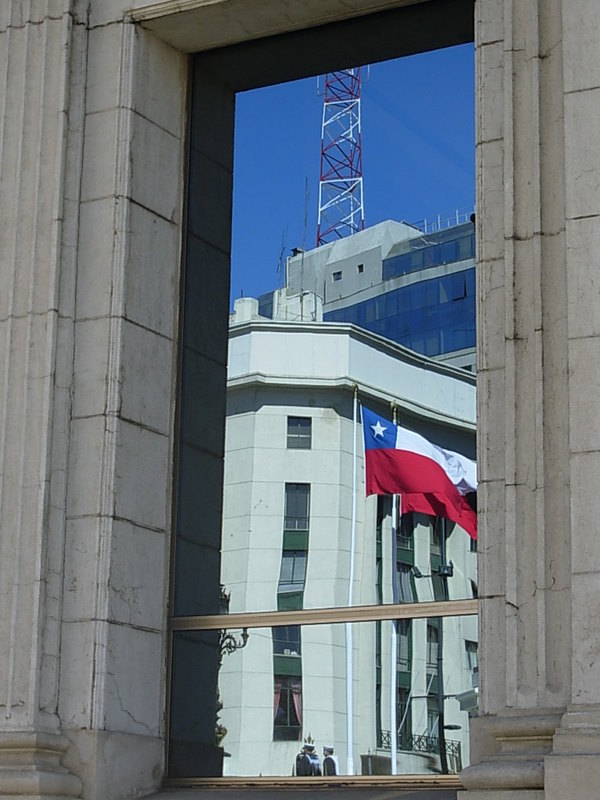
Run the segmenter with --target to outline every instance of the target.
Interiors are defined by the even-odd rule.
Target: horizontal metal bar
[[[245,628],[271,627],[284,625],[323,624],[385,620],[416,619],[435,617],[471,616],[478,614],[478,602],[475,598],[468,600],[457,600],[360,606],[259,612],[236,613],[215,615],[175,617],[170,619],[170,628],[175,631],[236,629]]]
[[[288,790],[320,789],[325,790],[349,788],[386,787],[390,789],[429,789],[438,788],[461,789],[462,785],[458,775],[433,775],[413,774],[411,775],[372,775],[304,777],[240,777],[167,779],[164,783],[164,787],[232,789],[251,788],[273,789],[284,788]]]

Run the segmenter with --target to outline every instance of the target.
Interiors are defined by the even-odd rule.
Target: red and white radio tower
[[[364,229],[363,183],[362,172],[360,90],[360,67],[326,73],[322,125],[318,220],[317,233],[317,247]]]

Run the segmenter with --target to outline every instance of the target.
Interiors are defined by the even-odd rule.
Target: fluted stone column
[[[66,196],[72,188],[70,167],[80,147],[81,98],[70,94],[70,70],[80,68],[85,32],[71,0],[51,0],[35,3],[6,0],[0,8],[0,72],[2,76],[0,148],[2,171],[0,186],[0,367],[0,795],[78,797],[82,782],[60,765],[69,741],[59,733],[57,702],[59,689],[62,568],[64,549],[70,365],[72,359],[74,282],[72,209]]]
[[[140,795],[159,785],[164,771],[166,624],[181,212],[183,193],[183,140],[187,71],[185,57],[124,17],[124,4],[81,0],[4,0],[0,4],[0,260],[0,798],[112,800]]]
[[[598,109],[600,8],[590,0],[476,0],[477,96],[477,192],[479,328],[479,453],[482,517],[480,548],[480,718],[473,724],[473,765],[463,773],[464,799],[580,797],[577,780],[587,781],[598,770],[600,685],[597,622],[600,617],[597,528],[600,469],[600,394],[597,386],[600,357],[600,309],[597,274],[600,171]],[[582,761],[582,751],[597,756]]]

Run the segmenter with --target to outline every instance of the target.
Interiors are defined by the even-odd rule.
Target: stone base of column
[[[164,772],[164,740],[157,737],[111,731],[85,730],[73,730],[65,729],[64,733],[70,741],[71,745],[64,763],[72,772],[80,776],[84,786],[84,795],[87,800],[109,800],[116,797],[140,797],[145,796],[157,790],[161,783]]]
[[[465,790],[458,795],[461,800],[544,800],[544,760],[552,750],[553,736],[561,718],[561,709],[542,711],[510,711],[501,716],[480,717],[472,722],[471,739],[474,745],[472,749],[476,762],[461,773],[460,778]],[[483,752],[477,745],[485,741]]]
[[[69,745],[68,739],[60,734],[22,731],[0,731],[0,800],[62,800],[79,797],[82,787],[81,780],[62,766],[62,759]]]
[[[592,704],[584,706],[569,706],[563,716],[554,736],[552,753],[545,758],[545,774],[546,800],[562,800],[566,797],[589,797],[591,791],[600,792],[600,705]]]

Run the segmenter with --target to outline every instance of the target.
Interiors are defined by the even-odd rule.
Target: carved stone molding
[[[561,710],[553,709],[540,713],[516,712],[501,716],[483,718],[479,721],[486,734],[494,739],[497,745],[497,752],[482,759],[482,761],[467,768],[460,775],[463,786],[469,790],[479,790],[544,789],[544,758],[551,752],[553,737],[561,718]]]
[[[69,744],[68,739],[60,734],[22,731],[2,731],[0,735],[0,797],[17,796],[21,799],[50,800],[57,798],[80,798],[81,780],[62,766],[62,759]]]

